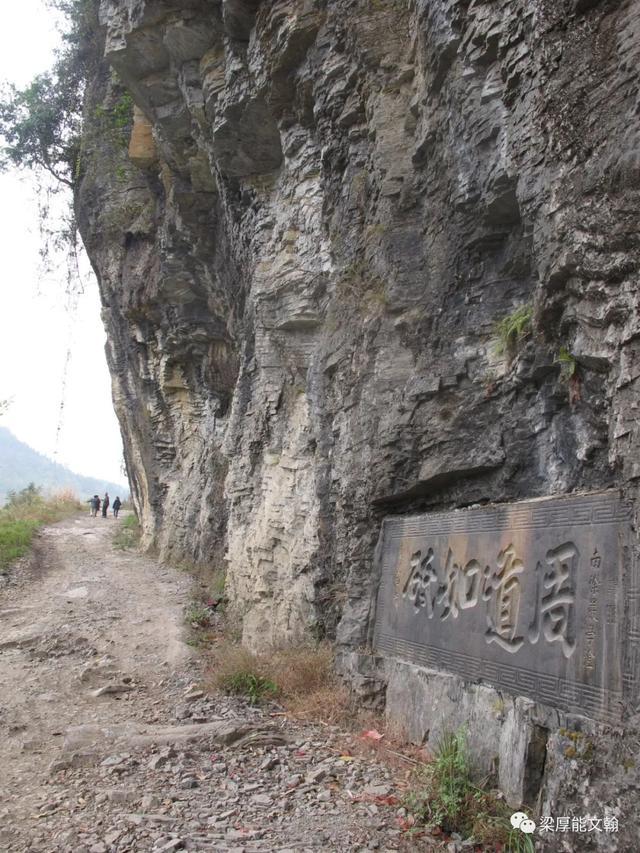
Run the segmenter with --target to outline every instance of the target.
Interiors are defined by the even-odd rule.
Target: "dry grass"
[[[228,694],[244,696],[254,704],[270,698],[274,698],[280,693],[280,689],[271,676],[266,659],[254,655],[240,645],[227,645],[214,670],[214,682],[216,687]]]
[[[272,656],[271,663],[274,680],[280,689],[283,703],[287,710],[295,716],[303,719],[318,720],[334,725],[352,714],[349,692],[336,675],[334,669],[334,651],[328,644],[320,644],[316,646],[303,646],[275,651]]]
[[[184,560],[176,564],[174,564],[177,569],[187,573],[193,577],[197,590],[198,588],[197,598],[205,603],[211,600],[218,600],[224,596],[226,576],[224,569],[219,568],[215,568],[210,565]]]
[[[343,720],[350,713],[348,691],[339,681],[333,670],[333,650],[326,644],[312,645],[278,649],[268,654],[256,655],[238,644],[223,640],[209,650],[208,687],[226,692],[247,695],[251,700],[274,698],[293,716],[333,724]],[[246,690],[241,689],[244,683]]]

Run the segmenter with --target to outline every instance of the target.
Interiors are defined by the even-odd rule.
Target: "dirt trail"
[[[0,594],[0,851],[63,851],[70,853],[101,853],[182,849],[227,851],[400,849],[390,773],[371,761],[341,757],[340,732],[330,727],[315,727],[273,717],[238,700],[203,695],[198,688],[202,663],[183,640],[183,609],[190,597],[190,578],[137,553],[114,550],[112,543],[116,521],[85,517],[50,527],[42,534],[31,572],[17,572]]]

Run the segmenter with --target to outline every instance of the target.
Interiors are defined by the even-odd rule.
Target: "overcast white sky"
[[[83,276],[86,291],[78,298],[76,310],[69,310],[64,270],[45,278],[41,276],[39,227],[35,185],[30,174],[0,174],[0,399],[12,398],[10,409],[0,422],[30,446],[80,473],[121,483],[122,445],[118,426],[111,404],[110,380],[104,353],[105,336],[101,321],[97,285],[91,273]],[[0,33],[0,78],[21,85],[49,67],[58,39],[54,19],[41,0],[23,0],[5,5]],[[64,394],[65,360],[71,351]]]

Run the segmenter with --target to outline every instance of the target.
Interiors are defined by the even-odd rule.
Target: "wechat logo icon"
[[[535,822],[528,817],[528,815],[522,812],[515,812],[510,819],[511,824],[515,829],[519,829],[526,834],[532,834],[536,828]]]

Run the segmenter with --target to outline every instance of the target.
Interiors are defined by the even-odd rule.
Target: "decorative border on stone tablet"
[[[486,661],[480,658],[451,650],[415,643],[383,633],[376,638],[377,649],[398,660],[460,676],[471,682],[485,681],[496,691],[506,690],[518,695],[527,696],[538,702],[571,712],[597,718],[614,725],[620,723],[623,705],[623,694],[518,667]]]
[[[514,530],[574,526],[588,526],[629,520],[633,512],[630,504],[621,502],[616,491],[592,496],[570,495],[565,498],[545,498],[537,505],[533,502],[526,507],[516,504],[495,505],[486,508],[464,509],[421,516],[409,516],[385,519],[385,534],[387,526],[390,539],[437,534],[495,532],[508,528]],[[581,504],[578,508],[572,503],[566,507],[558,504],[572,498],[579,499]]]

